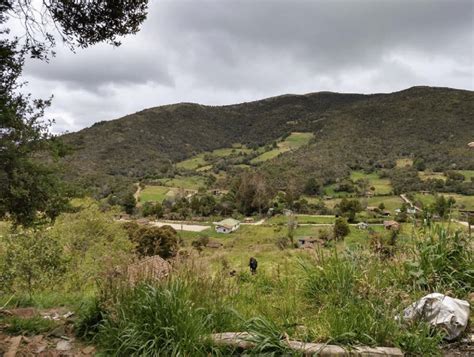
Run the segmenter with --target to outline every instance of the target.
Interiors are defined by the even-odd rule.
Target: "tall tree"
[[[40,151],[50,148],[52,142],[49,130],[51,123],[43,119],[44,110],[50,104],[50,100],[34,100],[28,95],[21,94],[19,89],[22,85],[20,78],[26,56],[44,60],[50,55],[55,44],[55,37],[52,30],[72,49],[76,47],[85,47],[101,42],[107,42],[118,47],[120,43],[118,38],[123,35],[135,33],[145,18],[148,0],[122,1],[61,1],[44,0],[40,1],[28,0],[3,0],[0,4],[0,165],[0,219],[8,214],[16,224],[30,225],[37,221],[39,211],[44,216],[52,218],[57,215],[66,198],[62,195],[61,184],[52,169],[34,159]],[[9,30],[5,25],[12,16],[21,20],[25,32],[22,43],[18,37],[12,37]]]

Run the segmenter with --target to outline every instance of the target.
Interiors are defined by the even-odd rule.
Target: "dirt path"
[[[150,221],[149,224],[157,227],[170,226],[176,230],[177,231],[182,231],[201,232],[210,228],[210,226],[198,225],[191,224],[187,223],[175,222],[174,223],[163,221]]]
[[[402,200],[406,203],[410,205],[410,207],[412,207],[417,211],[421,212],[422,210],[418,207],[412,203],[412,201],[407,198],[405,194],[401,194],[400,196]]]
[[[135,183],[135,184],[137,188],[136,192],[134,193],[134,197],[137,204],[137,205],[139,204],[139,200],[140,194],[142,189],[141,188],[140,183]]]

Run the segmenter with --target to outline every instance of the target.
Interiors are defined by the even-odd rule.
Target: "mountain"
[[[210,106],[188,103],[183,103],[147,109],[115,120],[99,122],[89,128],[62,136],[64,141],[73,151],[64,161],[69,172],[80,177],[126,177],[135,179],[146,176],[161,176],[173,169],[172,164],[199,153],[240,143],[251,146],[268,144],[292,132],[313,132],[315,137],[310,144],[300,149],[283,154],[272,160],[266,162],[259,168],[285,181],[289,177],[307,174],[340,177],[352,169],[394,166],[395,159],[407,157],[424,161],[427,167],[439,170],[453,168],[474,169],[474,154],[466,145],[474,139],[474,92],[446,88],[415,87],[390,94],[377,94],[369,95],[322,92],[303,95],[285,95],[247,103],[223,106]]]

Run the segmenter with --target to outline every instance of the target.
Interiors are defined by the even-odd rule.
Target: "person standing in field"
[[[256,274],[258,264],[256,259],[253,257],[251,257],[249,263],[250,270],[252,274],[252,275]]]

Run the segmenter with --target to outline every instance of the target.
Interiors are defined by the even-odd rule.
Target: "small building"
[[[227,234],[236,231],[240,226],[240,221],[230,218],[228,218],[214,224],[217,226],[215,228],[216,232],[221,233],[225,233]]]
[[[469,143],[468,142],[468,147],[472,149],[474,149],[474,141]]]
[[[407,213],[410,214],[415,214],[416,212],[416,208],[414,207],[408,207],[407,209]]]
[[[247,217],[244,219],[244,223],[252,223],[254,222],[254,218],[252,217]]]
[[[361,230],[364,230],[368,229],[369,226],[368,223],[365,222],[361,222],[357,224],[357,228]]]
[[[380,212],[382,214],[380,215],[386,216],[390,216],[391,214],[391,212],[387,210],[384,210]]]
[[[374,206],[368,206],[367,205],[366,210],[370,212],[375,212],[379,211],[379,208]]]
[[[399,230],[400,228],[400,224],[397,222],[392,220],[388,220],[383,222],[384,228],[387,230]]]

